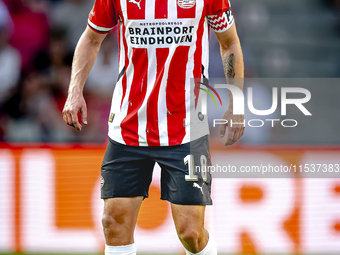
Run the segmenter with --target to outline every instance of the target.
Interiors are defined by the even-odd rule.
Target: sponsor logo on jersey
[[[140,4],[141,0],[137,1],[138,0],[129,0],[129,3],[132,3],[137,5],[140,10],[141,10],[141,8]]]
[[[129,34],[128,39],[131,45],[169,45],[176,44],[189,45],[192,43],[195,30],[195,26],[184,26],[179,22],[154,22],[149,26],[145,25],[149,23],[140,23],[140,26],[131,26],[128,28]]]
[[[103,187],[104,183],[104,179],[101,175],[100,180],[101,189]]]
[[[178,6],[182,8],[186,9],[193,8],[191,7],[195,6],[196,0],[178,0]]]

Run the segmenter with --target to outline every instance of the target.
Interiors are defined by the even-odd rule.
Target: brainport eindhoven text
[[[180,27],[178,26],[174,27],[168,26],[163,27],[146,27],[142,28],[136,27],[129,27],[130,41],[131,45],[138,45],[168,44],[191,43],[193,40],[194,26],[184,26]]]

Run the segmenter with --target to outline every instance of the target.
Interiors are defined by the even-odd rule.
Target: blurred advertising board
[[[340,162],[340,147],[317,148],[302,146],[264,146],[246,147],[234,146],[226,150],[215,146],[211,152],[213,165],[236,167],[239,171],[242,167],[260,166],[261,159],[265,159],[267,169],[284,168],[297,169],[289,172],[280,172],[277,179],[266,176],[230,175],[226,172],[221,175],[214,173],[212,196],[215,205],[206,208],[206,224],[216,239],[219,251],[225,253],[253,254],[272,253],[290,254],[307,253],[340,253],[340,180],[337,166]],[[66,144],[48,146],[32,145],[23,147],[17,146],[1,145],[0,153],[0,252],[103,252],[104,242],[101,226],[102,202],[100,198],[100,166],[105,149],[103,146],[75,146]],[[156,165],[150,191],[150,196],[143,203],[138,220],[135,235],[138,251],[150,253],[179,253],[183,252],[174,227],[169,204],[159,199],[160,195],[160,168]],[[332,178],[322,178],[323,168],[330,172],[331,164],[333,169]],[[320,164],[319,175],[313,175],[317,170],[311,171]]]

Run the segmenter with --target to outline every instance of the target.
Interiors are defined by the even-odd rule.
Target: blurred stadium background
[[[79,37],[85,28],[88,15],[94,0],[0,0],[0,253],[6,254],[23,253],[57,253],[72,254],[83,253],[102,254],[104,243],[100,223],[102,202],[99,198],[99,185],[100,166],[107,138],[107,122],[112,93],[118,73],[116,31],[112,32],[105,40],[95,65],[86,84],[84,93],[88,108],[89,125],[80,133],[64,125],[60,114],[67,94],[73,50]],[[246,135],[235,146],[226,149],[212,142],[212,159],[230,164],[251,163],[259,159],[271,164],[302,164],[307,163],[340,164],[339,100],[340,54],[340,0],[258,0],[254,1],[234,0],[232,4],[244,53],[246,78],[324,78],[332,81],[328,87],[313,87],[312,98],[309,106],[327,121],[318,121],[302,120],[300,130],[288,130],[281,128],[267,129],[254,135]],[[219,178],[214,180],[213,194],[214,206],[207,208],[207,225],[214,235],[222,254],[340,254],[340,179],[292,178],[258,179],[236,179]],[[183,254],[183,250],[176,236],[170,213],[169,205],[159,199],[159,169],[156,167],[149,197],[143,204],[136,228],[136,239],[138,250],[144,254]],[[211,34],[210,77],[224,77],[217,39]],[[270,93],[270,87],[262,86],[263,93]]]

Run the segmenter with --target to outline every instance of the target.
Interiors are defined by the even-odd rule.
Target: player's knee
[[[198,230],[189,228],[185,228],[187,229],[182,229],[182,230],[178,232],[178,235],[181,240],[189,244],[189,245],[193,245],[197,244],[198,241],[200,236],[200,232]]]
[[[107,214],[104,213],[102,217],[102,224],[103,228],[108,229],[109,229],[116,224],[115,223],[114,217],[111,216],[113,215]]]
[[[109,229],[113,228],[118,225],[122,224],[123,220],[122,217],[116,215],[104,214],[103,213],[102,222],[102,226],[107,229]]]
[[[126,219],[127,215],[124,211],[120,210],[116,210],[116,211],[108,213],[104,213],[102,217],[102,223],[103,227],[108,229],[111,228],[121,225],[127,222],[128,220]]]

